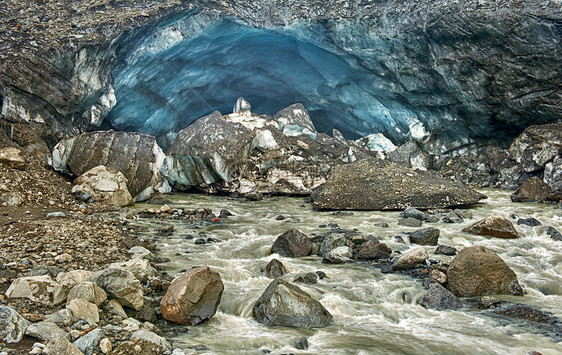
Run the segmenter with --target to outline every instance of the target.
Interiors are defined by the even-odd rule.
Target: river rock
[[[134,340],[139,339],[151,342],[169,350],[170,352],[172,349],[172,347],[170,343],[164,338],[158,335],[151,331],[145,329],[141,329],[136,331],[132,334],[130,339],[134,341]]]
[[[452,256],[457,254],[457,249],[453,247],[444,245],[440,245],[436,248],[435,253],[436,254],[441,254],[445,255]]]
[[[70,138],[64,139],[55,146],[53,153],[53,167],[58,170],[80,176],[95,167],[102,165],[121,172],[127,180],[127,189],[136,201],[144,201],[157,192],[169,192],[169,187],[165,178],[160,171],[165,159],[165,155],[153,136],[135,132],[120,132],[112,131],[105,131],[89,132]]]
[[[353,255],[352,249],[347,246],[340,246],[331,250],[324,255],[322,262],[334,264],[342,264],[353,261],[351,259]]]
[[[111,300],[110,300],[103,306],[104,310],[108,312],[124,319],[126,319],[128,316],[123,307],[117,300],[113,299]]]
[[[42,321],[40,322],[29,325],[26,331],[26,335],[40,340],[44,342],[48,341],[56,335],[64,336],[67,340],[69,337],[67,333],[53,322],[49,321]]]
[[[149,278],[153,278],[158,274],[156,270],[152,267],[149,261],[145,259],[133,259],[127,261],[115,263],[110,264],[110,267],[119,268],[126,270],[131,271],[136,278],[142,283],[145,283]]]
[[[10,307],[0,305],[0,341],[10,344],[11,343],[17,343],[21,341],[25,333],[27,328],[30,324],[27,320],[22,317],[17,311]]]
[[[409,237],[411,242],[420,245],[429,245],[434,246],[438,244],[438,240],[440,235],[440,230],[432,227],[428,227],[412,232]]]
[[[323,239],[318,250],[318,255],[323,256],[327,255],[331,251],[339,247],[345,246],[347,241],[345,235],[338,233],[331,233]]]
[[[68,355],[85,355],[80,350],[67,339],[67,337],[60,334],[54,334],[49,340],[44,350],[43,349],[43,354],[50,355],[59,355],[63,354]]]
[[[511,196],[511,200],[514,202],[541,202],[549,198],[551,194],[551,187],[540,179],[536,177],[531,177],[524,182]]]
[[[11,298],[27,298],[33,301],[41,303],[50,306],[52,306],[54,302],[54,291],[57,284],[50,276],[46,275],[40,276],[22,277],[13,281],[6,292],[6,297]]]
[[[293,281],[296,282],[307,284],[315,284],[318,282],[318,278],[319,278],[318,274],[314,272],[309,272],[297,276]]]
[[[201,266],[193,268],[172,282],[160,303],[163,318],[170,321],[178,324],[191,325],[196,325],[212,317],[215,313],[221,298],[224,287],[220,275],[209,268],[205,266]]]
[[[75,194],[79,192],[88,194],[97,202],[114,205],[120,207],[134,205],[134,201],[127,188],[127,180],[122,173],[114,169],[99,165],[89,170],[74,180],[74,185],[71,191]]]
[[[101,353],[107,354],[113,349],[113,345],[110,339],[108,338],[102,338],[99,344],[100,350],[103,352]]]
[[[363,260],[367,260],[388,259],[392,251],[385,243],[381,243],[375,240],[370,240],[364,243],[359,246],[358,251],[355,256],[355,258]]]
[[[449,309],[453,310],[462,308],[461,302],[448,290],[439,284],[432,282],[428,284],[428,291],[426,295],[424,295],[420,301],[420,305],[421,305],[425,308],[439,310],[445,310]]]
[[[404,218],[414,218],[422,221],[426,219],[425,213],[413,207],[409,206],[404,210],[402,214]]]
[[[458,297],[474,297],[478,296],[499,294],[522,295],[523,291],[517,280],[517,276],[501,258],[501,257],[491,250],[483,246],[473,246],[461,250],[458,255],[454,258],[446,272],[448,281],[447,287],[452,293]]]
[[[67,303],[75,299],[81,299],[95,304],[99,306],[107,299],[107,295],[105,291],[99,287],[96,283],[90,282],[84,282],[78,285],[77,285],[71,289],[67,296]]]
[[[141,309],[144,303],[142,287],[140,281],[135,277],[133,273],[127,270],[116,268],[108,268],[94,273],[85,280],[94,282],[104,290],[110,298],[115,298],[124,306],[132,307],[133,309],[137,310]]]
[[[149,250],[142,246],[138,245],[134,246],[127,251],[130,254],[132,254],[132,258],[135,259],[145,259],[149,261],[154,261],[155,258],[153,253]]]
[[[546,230],[546,234],[550,236],[553,239],[558,241],[562,241],[562,233],[561,233],[553,227],[549,226],[548,226]]]
[[[536,219],[532,217],[528,218],[522,218],[518,219],[517,224],[518,225],[524,225],[532,227],[534,227],[542,225],[542,223]]]
[[[397,224],[401,226],[415,227],[419,227],[422,225],[422,221],[418,219],[410,217],[406,217],[408,218],[399,218]]]
[[[81,283],[94,272],[90,271],[84,270],[71,270],[73,271],[59,273],[56,277],[57,285],[53,291],[54,295],[54,305],[57,305],[66,302],[68,294],[72,288]]]
[[[275,241],[272,247],[272,253],[276,253],[282,256],[291,257],[301,257],[309,255],[312,251],[312,243],[307,235],[295,229],[292,229],[285,232],[278,237]]]
[[[392,270],[403,270],[412,269],[419,266],[424,265],[428,257],[427,251],[422,246],[417,248],[408,250],[397,259],[392,266]]]
[[[287,273],[287,270],[284,265],[280,261],[276,259],[273,259],[267,264],[266,269],[266,275],[271,278],[275,278],[280,277]]]
[[[463,232],[478,235],[489,236],[506,239],[514,239],[520,237],[517,231],[511,222],[507,219],[497,214],[493,215],[485,218],[461,230]]]
[[[279,279],[274,279],[259,298],[253,308],[253,314],[257,321],[267,326],[284,326],[298,328],[307,328],[326,327],[332,322],[332,316],[319,302],[315,300],[307,293],[298,287]]]
[[[0,149],[0,163],[16,169],[23,170],[25,169],[26,163],[24,152],[19,149],[11,147],[7,147]]]
[[[87,301],[83,299],[76,298],[71,300],[67,303],[66,308],[70,310],[75,318],[84,320],[89,324],[94,324],[99,323],[99,311],[97,305],[93,303]]]
[[[78,339],[72,343],[85,355],[91,355],[97,350],[104,335],[104,331],[100,328],[96,328]]]
[[[479,193],[462,185],[443,178],[432,172],[424,172],[399,166],[389,161],[364,159],[356,162],[335,167],[325,184],[315,190],[312,196],[313,206],[318,209],[392,210],[405,208],[409,206],[422,209],[450,207],[458,205],[473,204],[486,197]]]

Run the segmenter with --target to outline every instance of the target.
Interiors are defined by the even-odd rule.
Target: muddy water
[[[173,196],[173,207],[195,208],[200,207],[210,208],[217,214],[223,208],[235,214],[223,223],[197,228],[180,221],[136,220],[137,224],[148,225],[152,230],[166,224],[174,225],[175,234],[167,238],[157,237],[161,256],[171,259],[162,267],[174,277],[195,265],[207,265],[221,274],[225,287],[218,313],[203,325],[189,327],[189,331],[176,337],[173,344],[179,348],[202,344],[210,349],[206,352],[218,354],[263,354],[265,349],[273,353],[328,354],[526,354],[533,349],[545,354],[562,354],[562,343],[536,333],[530,328],[488,316],[477,310],[437,311],[425,309],[417,304],[425,292],[420,283],[406,276],[382,273],[377,269],[352,264],[340,265],[322,264],[318,256],[294,259],[270,255],[270,248],[277,236],[288,229],[295,228],[309,234],[321,232],[320,225],[335,223],[346,229],[357,229],[366,235],[370,234],[379,238],[394,250],[405,251],[411,246],[394,242],[394,236],[417,228],[397,226],[398,212],[355,212],[350,216],[336,216],[329,212],[316,212],[300,198],[277,198],[254,202],[232,200],[222,197],[182,194]],[[545,224],[562,231],[562,210],[548,205],[510,203],[508,192],[482,191],[490,197],[484,202],[469,209],[475,217],[461,224],[425,223],[441,230],[440,243],[461,249],[473,245],[484,245],[497,252],[516,273],[527,294],[523,297],[503,296],[499,298],[537,307],[562,319],[562,242],[555,241],[545,234]],[[304,330],[279,327],[269,328],[257,323],[252,316],[252,306],[271,281],[261,270],[274,256],[282,261],[291,273],[284,277],[291,282],[298,273],[322,270],[329,276],[314,285],[299,285],[327,308],[334,317],[333,325],[322,329]],[[523,237],[517,240],[505,240],[469,235],[459,231],[466,226],[493,213],[499,213],[507,217],[513,214],[523,218],[534,217],[544,224],[540,227],[515,226]],[[193,240],[184,239],[188,234],[198,238],[200,232],[223,241],[215,244],[195,245]],[[310,347],[307,351],[295,349],[295,340],[307,337]],[[451,261],[452,257],[433,254],[435,247],[426,247],[431,259]],[[382,222],[389,223],[389,228],[377,227]],[[286,220],[275,220],[278,215],[286,216]],[[155,206],[139,205],[135,208],[149,208]]]

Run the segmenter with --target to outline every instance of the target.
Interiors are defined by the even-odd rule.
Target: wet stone
[[[415,227],[419,227],[422,225],[422,221],[415,218],[400,218],[398,221],[398,225],[402,226]]]
[[[436,247],[435,254],[441,254],[451,256],[453,256],[457,254],[457,249],[453,247],[444,245],[440,245]]]
[[[532,218],[522,218],[518,219],[517,224],[518,225],[524,225],[532,227],[534,227],[542,225],[542,223],[536,219],[531,217]]]

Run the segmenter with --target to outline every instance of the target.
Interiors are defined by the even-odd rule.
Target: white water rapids
[[[201,207],[211,209],[216,214],[224,208],[235,214],[221,223],[195,229],[183,221],[138,219],[135,224],[149,226],[151,231],[144,236],[155,241],[160,249],[159,255],[171,259],[161,267],[174,277],[194,266],[206,264],[221,275],[225,288],[217,314],[204,324],[189,327],[189,331],[174,338],[174,346],[184,348],[203,343],[213,354],[263,354],[265,349],[274,354],[290,353],[305,354],[527,354],[533,349],[543,354],[562,354],[562,343],[511,322],[488,316],[479,310],[438,311],[426,309],[417,304],[426,291],[419,282],[405,275],[384,274],[377,269],[358,264],[333,265],[321,264],[321,257],[287,258],[269,254],[272,244],[279,235],[288,229],[295,228],[309,235],[325,231],[318,226],[336,222],[341,228],[357,229],[365,235],[377,236],[393,250],[405,251],[411,246],[394,242],[394,236],[417,228],[397,226],[398,212],[355,212],[350,216],[337,216],[329,212],[316,212],[300,198],[271,198],[256,202],[230,200],[225,197],[184,194],[171,196],[174,202],[170,207],[193,209]],[[553,205],[511,203],[508,192],[485,190],[488,199],[469,209],[475,216],[461,224],[425,223],[422,227],[432,226],[441,229],[439,244],[454,246],[459,250],[472,245],[483,245],[497,252],[515,272],[526,293],[523,297],[498,296],[504,300],[530,305],[562,319],[562,242],[553,240],[545,232],[545,226],[551,226],[562,232],[562,210]],[[264,326],[255,321],[252,315],[252,307],[271,281],[262,270],[273,257],[279,259],[289,270],[286,280],[297,285],[322,303],[333,316],[333,323],[327,328],[309,330]],[[460,232],[462,228],[494,213],[510,218],[513,213],[521,218],[534,217],[543,223],[542,227],[515,226],[523,238],[510,240],[470,235]],[[322,270],[328,276],[312,286],[293,282],[296,274]],[[171,237],[152,237],[154,229],[173,224],[175,232]],[[201,231],[223,242],[200,245],[193,244]],[[450,262],[454,257],[434,254],[435,247],[427,246],[430,259]],[[307,337],[310,346],[308,350],[295,349],[295,340]],[[158,208],[152,205],[139,204],[136,208]],[[388,223],[390,228],[377,227],[382,222]],[[275,220],[278,215],[286,216],[286,220]],[[195,239],[184,239],[191,234]]]

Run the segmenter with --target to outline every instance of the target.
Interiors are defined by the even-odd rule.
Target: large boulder
[[[285,232],[278,237],[275,241],[272,247],[272,253],[276,253],[282,256],[291,257],[301,257],[309,255],[312,251],[312,243],[306,234],[294,229],[292,229]]]
[[[493,215],[485,218],[461,230],[464,232],[472,234],[485,236],[489,236],[506,239],[515,239],[520,237],[517,231],[511,222],[507,219],[497,214]]]
[[[118,268],[108,268],[94,273],[85,280],[86,281],[94,282],[104,290],[110,298],[117,299],[121,305],[130,307],[136,310],[140,310],[144,306],[143,292],[141,284],[131,271]]]
[[[97,350],[104,335],[104,331],[100,328],[96,328],[78,339],[73,343],[76,347],[86,355],[91,355]]]
[[[17,343],[21,341],[30,323],[17,312],[17,311],[10,307],[0,305],[0,341],[7,343]]]
[[[74,345],[64,336],[60,334],[55,334],[49,339],[47,344],[43,351],[43,354],[48,355],[59,355],[63,354],[68,355],[83,355],[85,354]]]
[[[81,283],[94,272],[90,271],[84,270],[71,270],[73,271],[59,273],[56,277],[57,284],[53,292],[54,294],[54,305],[57,305],[66,302],[68,294],[72,288]]]
[[[127,261],[114,263],[111,264],[110,267],[120,268],[126,270],[131,271],[136,278],[142,283],[144,283],[149,279],[155,277],[158,273],[151,265],[149,261],[145,259],[132,259]]]
[[[267,265],[265,269],[266,275],[271,278],[275,278],[280,277],[287,273],[288,272],[285,266],[280,261],[276,259],[272,259]]]
[[[216,272],[212,271],[209,267],[203,266],[193,268],[172,282],[160,303],[160,307],[163,318],[177,324],[194,325],[198,324],[212,317],[215,313],[221,298],[224,287],[220,275]]]
[[[411,242],[420,245],[428,245],[435,246],[438,244],[438,240],[440,235],[440,230],[432,227],[428,227],[412,232],[409,237]]]
[[[427,251],[422,246],[417,248],[411,249],[402,254],[393,264],[392,267],[393,270],[406,270],[415,268],[424,265],[428,257]]]
[[[451,310],[462,308],[462,305],[458,299],[449,291],[438,283],[433,282],[428,284],[430,285],[425,285],[428,290],[428,292],[424,295],[420,301],[420,305],[425,308],[439,310],[453,309]]]
[[[316,209],[386,210],[403,209],[409,206],[424,209],[449,207],[459,205],[473,204],[486,197],[485,195],[441,177],[433,172],[425,172],[400,166],[388,161],[373,159],[364,159],[350,164],[341,165],[334,168],[326,183],[315,190],[312,195],[313,205]]]
[[[392,251],[385,243],[381,243],[376,240],[371,240],[361,244],[358,248],[355,258],[362,260],[367,260],[388,259]]]
[[[169,188],[165,179],[160,170],[164,162],[165,155],[153,136],[135,132],[98,131],[86,133],[60,141],[53,151],[53,168],[78,176],[97,166],[102,165],[121,172],[127,180],[127,188],[136,201],[145,201],[153,194],[157,192],[168,192]]]
[[[25,335],[38,339],[45,342],[52,338],[56,335],[60,335],[66,338],[69,338],[68,334],[62,329],[58,325],[51,321],[42,321],[37,323],[31,324],[27,329]]]
[[[54,303],[54,291],[58,283],[51,279],[51,277],[47,275],[43,275],[39,276],[22,277],[14,280],[7,290],[6,293],[6,297],[11,298],[26,298],[52,307]]]
[[[268,326],[282,326],[300,328],[305,328],[326,327],[332,322],[332,315],[323,307],[321,303],[314,299],[307,293],[298,287],[279,279],[274,279],[259,298],[253,308],[253,314],[257,321]]]
[[[474,246],[463,249],[459,253],[453,260],[447,270],[447,289],[458,297],[472,297],[497,294],[522,295],[523,291],[513,270],[493,251],[483,246]]]
[[[19,149],[11,147],[8,147],[0,149],[0,163],[9,166],[9,167],[21,170],[25,169],[26,161],[24,153]]]
[[[546,183],[540,179],[536,177],[531,177],[524,182],[510,197],[513,202],[541,202],[547,199],[551,194],[552,190],[550,186]]]
[[[524,171],[528,173],[542,171],[546,164],[553,161],[557,157],[559,157],[562,150],[562,124],[546,124],[544,125],[532,125],[525,129],[513,142],[509,149],[509,154],[511,158],[521,165]]]
[[[83,299],[78,298],[70,300],[65,307],[72,312],[73,317],[77,319],[81,319],[85,320],[89,324],[95,324],[99,322],[99,313],[98,306],[94,303],[89,302]]]
[[[84,282],[80,284],[73,287],[69,292],[67,296],[67,303],[75,299],[81,299],[95,304],[99,306],[107,299],[107,295],[105,291],[99,287],[96,283],[90,282]]]
[[[109,204],[121,207],[126,206],[134,205],[134,201],[127,188],[128,181],[122,173],[114,169],[99,165],[89,170],[74,180],[74,185],[71,191],[75,194],[82,193],[88,194],[97,202]]]

